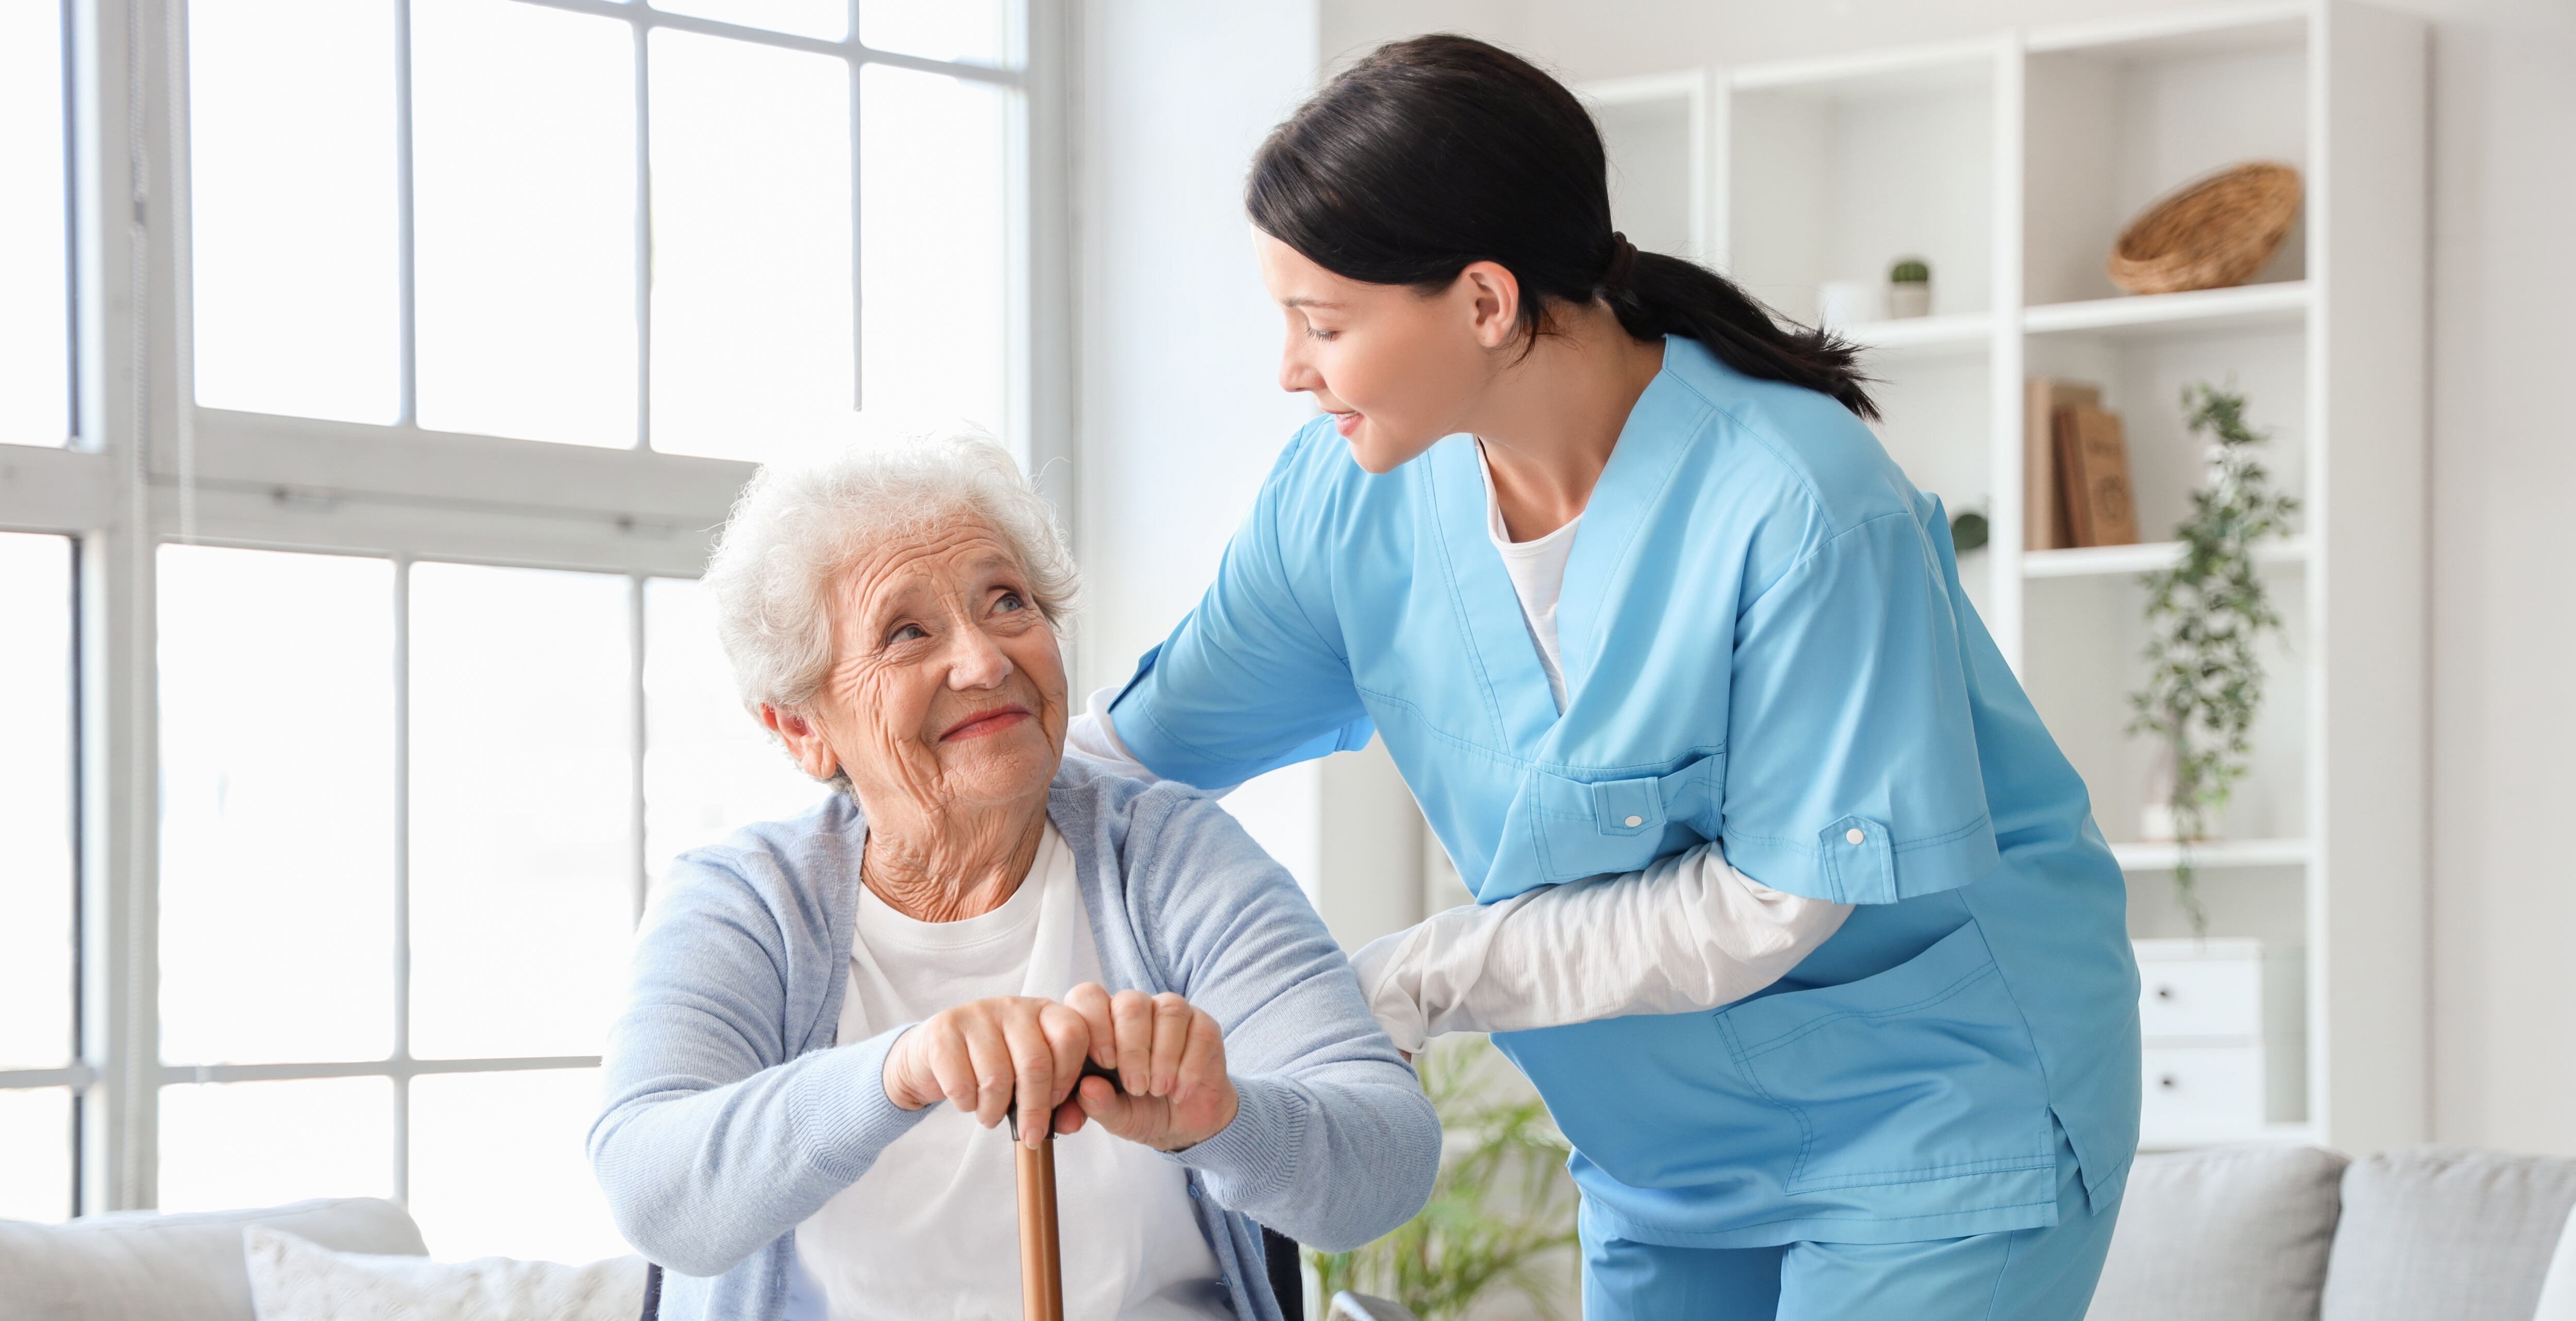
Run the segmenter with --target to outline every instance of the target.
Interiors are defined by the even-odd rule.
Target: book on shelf
[[[2061,499],[2055,438],[2056,419],[2059,411],[2077,404],[2099,405],[2102,394],[2098,385],[2033,376],[2028,379],[2025,413],[2024,496],[2024,549],[2033,551],[2059,549],[2074,545]]]
[[[2054,431],[2061,478],[2060,493],[2072,546],[2082,547],[2136,544],[2138,537],[2137,515],[2121,417],[2092,403],[2077,403],[2059,410]]]

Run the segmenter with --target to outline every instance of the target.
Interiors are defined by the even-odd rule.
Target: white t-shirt
[[[1581,519],[1580,515],[1544,536],[1527,542],[1512,542],[1505,527],[1494,490],[1491,471],[1480,443],[1476,449],[1486,495],[1489,535],[1512,582],[1557,709],[1562,713],[1567,705],[1567,691],[1562,673],[1556,616],[1566,567]]]
[[[885,1148],[869,1171],[800,1225],[786,1321],[983,1321],[1021,1316],[1015,1160],[1006,1124],[984,1130],[970,1115],[940,1102],[920,1123]],[[967,1001],[1002,995],[1059,997],[1073,985],[1101,979],[1100,963],[1070,850],[1050,822],[1029,876],[1000,908],[962,921],[935,923],[910,919],[862,886],[837,1044],[859,1041]],[[1090,1126],[1055,1140],[1066,1317],[1190,1321],[1231,1316],[1215,1258],[1199,1225],[1182,1168],[1159,1153]]]

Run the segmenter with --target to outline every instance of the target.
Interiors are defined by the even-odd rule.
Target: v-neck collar
[[[1594,663],[1608,595],[1647,512],[1690,442],[1707,403],[1674,373],[1675,356],[1698,346],[1668,335],[1664,363],[1633,406],[1603,472],[1585,505],[1567,562],[1556,615],[1559,663],[1567,694],[1567,714],[1578,705]],[[1474,437],[1461,434],[1444,439],[1425,455],[1446,564],[1490,712],[1516,752],[1537,758],[1560,718],[1502,557],[1492,541],[1485,483]]]

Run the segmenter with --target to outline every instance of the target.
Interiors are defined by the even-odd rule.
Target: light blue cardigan
[[[836,1048],[866,826],[845,794],[798,820],[762,824],[681,859],[638,937],[628,1000],[604,1055],[606,1106],[587,1139],[593,1167],[626,1240],[667,1269],[664,1317],[776,1318],[786,1302],[796,1226],[869,1169],[876,1155],[927,1113],[898,1110],[882,1090],[882,1059],[903,1028]],[[1353,1248],[1394,1228],[1426,1202],[1439,1159],[1440,1129],[1412,1071],[1371,1019],[1347,961],[1291,878],[1213,801],[1183,786],[1132,781],[1069,757],[1050,788],[1049,816],[1072,850],[1109,989],[1177,990],[1220,1023],[1241,1102],[1237,1118],[1217,1136],[1177,1154],[1236,1315],[1249,1321],[1283,1321],[1266,1280],[1257,1222],[1321,1249]]]

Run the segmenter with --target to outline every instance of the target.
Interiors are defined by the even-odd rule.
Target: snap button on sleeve
[[[1642,816],[1636,815],[1629,815],[1624,820],[1624,824],[1628,827],[1633,828],[1641,826],[1643,822]]]
[[[1845,837],[1849,843],[1856,845],[1865,842],[1866,836],[1864,831],[1858,828],[1848,830]]]

